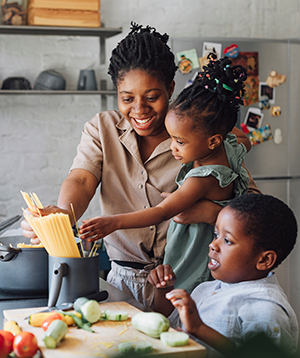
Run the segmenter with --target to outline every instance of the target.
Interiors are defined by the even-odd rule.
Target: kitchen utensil
[[[66,81],[64,77],[58,72],[50,69],[51,70],[46,70],[41,72],[37,78],[34,85],[34,90],[65,90],[66,86]]]
[[[18,292],[39,295],[48,293],[48,253],[43,247],[23,248],[17,248],[17,244],[20,243],[30,244],[30,241],[23,236],[9,236],[5,237],[0,237],[0,264],[0,289],[16,293]]]
[[[1,89],[6,90],[31,90],[32,88],[30,83],[29,80],[23,77],[8,77],[3,81]]]
[[[95,72],[93,69],[84,69],[86,70],[81,70],[80,72],[77,89],[80,90],[97,90],[97,84]]]
[[[72,258],[66,257],[68,258],[49,256],[49,294],[48,307],[52,307],[66,302],[73,302],[76,298],[85,296],[99,292],[99,256],[98,254],[88,257]]]
[[[17,215],[13,217],[8,219],[1,223],[0,224],[0,234],[2,234],[7,230],[14,224],[19,221],[22,216],[21,215]]]

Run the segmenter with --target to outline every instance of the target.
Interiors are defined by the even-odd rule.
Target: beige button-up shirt
[[[144,164],[141,159],[135,132],[119,111],[107,111],[98,114],[85,125],[80,143],[77,149],[77,155],[70,170],[77,168],[84,169],[95,175],[100,185],[100,198],[101,214],[108,215],[131,212],[154,206],[162,201],[161,192],[173,192],[177,186],[174,180],[180,168],[181,162],[175,160],[171,153],[170,146],[171,139],[166,140],[158,145]],[[144,228],[120,230],[112,233],[105,238],[105,244],[110,260],[133,261],[146,264],[157,261],[163,257],[167,229],[169,222],[165,221],[157,225]]]

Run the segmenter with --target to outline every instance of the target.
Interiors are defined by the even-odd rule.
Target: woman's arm
[[[231,132],[236,135],[237,139],[237,141],[239,144],[242,143],[244,144],[248,153],[251,150],[252,146],[250,141],[247,135],[242,131],[236,127],[234,127]]]

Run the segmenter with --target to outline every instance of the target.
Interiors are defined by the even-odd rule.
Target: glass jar
[[[5,25],[16,25],[14,26],[26,25],[27,13],[27,0],[3,0],[1,1],[2,5],[2,23]]]

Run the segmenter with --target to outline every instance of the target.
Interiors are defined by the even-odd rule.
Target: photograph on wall
[[[238,57],[231,59],[234,66],[235,65],[240,65],[244,67],[246,69],[248,76],[258,76],[259,74],[259,67],[258,52],[240,52],[238,56]]]
[[[244,122],[248,129],[251,130],[260,128],[263,120],[263,114],[259,108],[251,107],[250,107],[247,112],[246,117],[245,115],[245,120]]]
[[[267,96],[269,98],[269,102],[270,104],[274,104],[275,102],[275,88],[272,88],[268,86],[266,82],[260,82],[259,85],[259,97],[262,98],[263,96]]]
[[[201,68],[201,69],[209,63],[209,61],[207,58],[207,57],[210,53],[214,53],[217,57],[217,59],[219,59],[221,55],[222,51],[222,44],[218,43],[205,42],[203,43],[202,56],[199,60]]]

